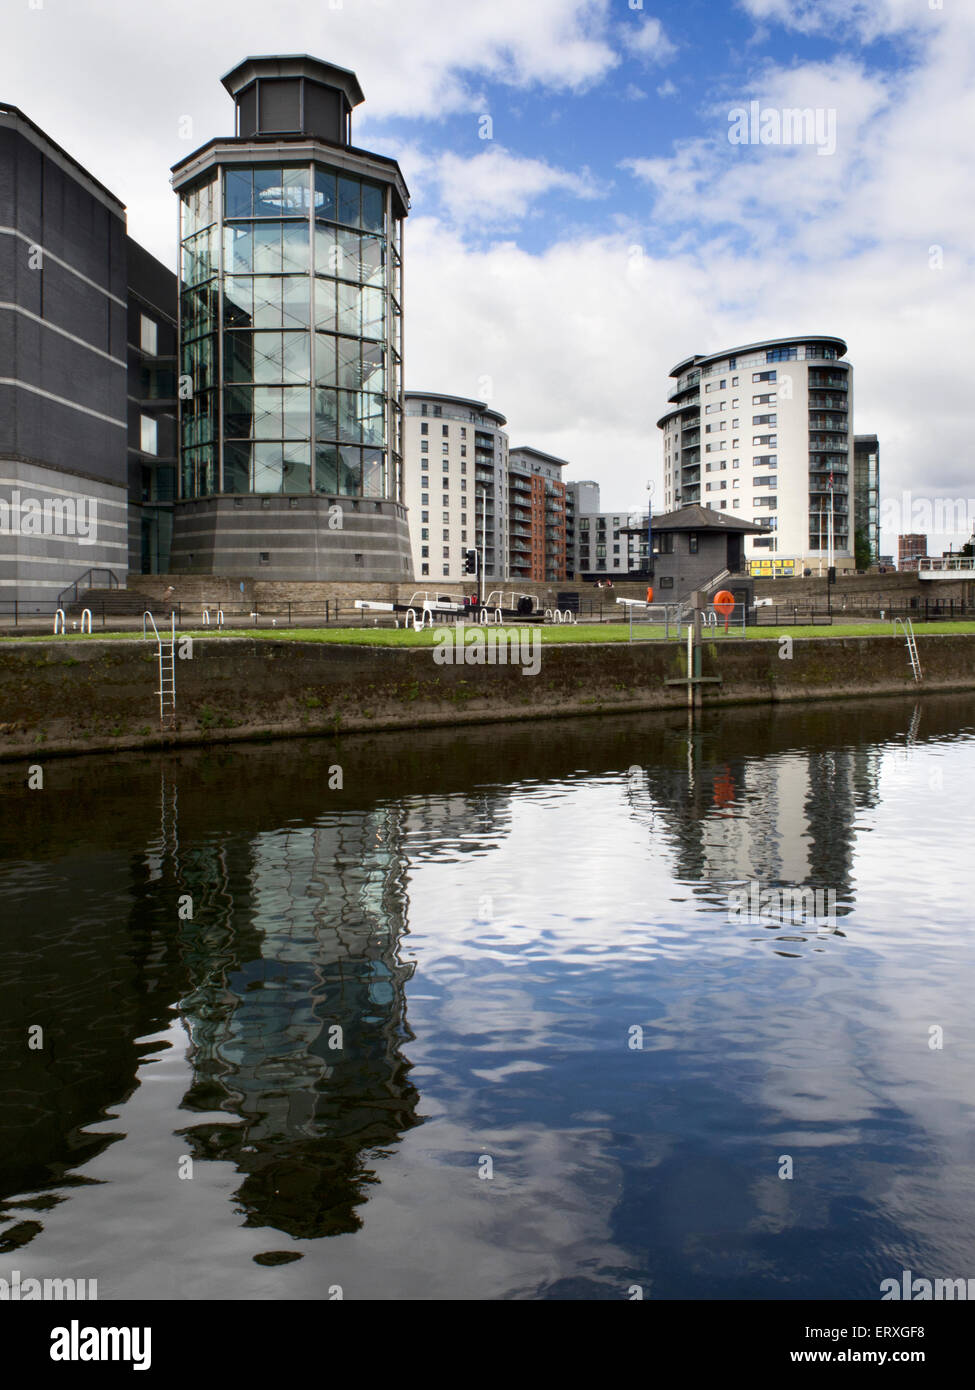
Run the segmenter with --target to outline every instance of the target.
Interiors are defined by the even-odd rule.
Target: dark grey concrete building
[[[410,202],[397,162],[350,144],[350,111],[364,99],[355,74],[307,56],[247,58],[222,79],[236,106],[235,135],[211,141],[173,167],[173,184],[180,197],[180,463],[171,555],[172,571],[300,580],[360,578],[389,581],[409,578],[412,568],[403,483],[402,290],[402,228]]]
[[[0,612],[7,612],[15,601],[53,601],[64,587],[92,567],[107,567],[124,583],[128,562],[126,286],[127,263],[125,206],[16,108],[0,104]]]
[[[0,105],[0,616],[9,615],[15,603],[52,610],[68,587],[124,587],[129,573],[167,569],[169,524],[159,519],[175,493],[175,371],[177,277],[127,236],[125,205],[15,107]]]
[[[131,574],[169,572],[178,461],[177,404],[177,276],[131,239],[127,237],[128,359],[128,479],[129,501],[129,569]]]

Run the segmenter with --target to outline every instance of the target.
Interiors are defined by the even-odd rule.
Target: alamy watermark
[[[910,490],[904,490],[899,497],[893,496],[881,499],[880,510],[880,528],[899,534],[918,533],[971,535],[975,529],[975,498],[915,496]]]
[[[835,154],[836,148],[836,108],[788,108],[762,107],[760,100],[752,100],[747,107],[734,107],[728,113],[728,139],[730,143],[740,145],[814,145],[819,156]]]
[[[975,1278],[940,1278],[930,1279],[914,1276],[911,1270],[902,1270],[899,1278],[890,1277],[880,1281],[881,1301],[896,1300],[916,1301],[975,1300]]]
[[[792,886],[764,888],[757,880],[748,885],[731,891],[728,896],[727,919],[731,922],[767,927],[771,925],[801,926],[817,930],[822,929],[833,933],[836,929],[836,891],[832,889]]]
[[[523,676],[536,676],[540,672],[542,639],[539,628],[467,627],[462,621],[451,627],[441,627],[433,631],[435,663],[445,665],[504,665],[521,666]]]
[[[9,1280],[0,1276],[0,1301],[97,1301],[97,1279],[53,1278],[22,1278],[20,1270],[12,1270]]]
[[[97,544],[97,499],[93,497],[33,496],[23,495],[20,489],[12,489],[9,499],[0,498],[0,535],[52,537],[57,536],[73,537],[82,547]]]

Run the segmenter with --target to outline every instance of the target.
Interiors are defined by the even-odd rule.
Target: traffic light
[[[465,574],[474,575],[478,574],[478,552],[474,549],[468,549],[465,553]]]
[[[836,580],[836,570],[835,566],[830,566],[828,569],[827,577],[829,585],[835,584]]]

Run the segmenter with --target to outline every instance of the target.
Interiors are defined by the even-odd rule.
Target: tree
[[[854,540],[855,564],[857,570],[869,570],[873,560],[867,532],[863,528],[856,530]]]

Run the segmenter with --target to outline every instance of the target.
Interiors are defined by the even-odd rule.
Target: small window
[[[690,533],[688,537],[688,546],[690,554],[698,554],[698,537],[696,533]]]
[[[158,431],[157,420],[144,415],[140,417],[140,446],[142,452],[154,455],[158,454]]]
[[[141,350],[146,354],[154,357],[158,355],[158,325],[145,315],[140,315],[140,342]]]
[[[270,560],[270,556],[269,552],[259,552],[259,563],[263,565],[269,564]]]

